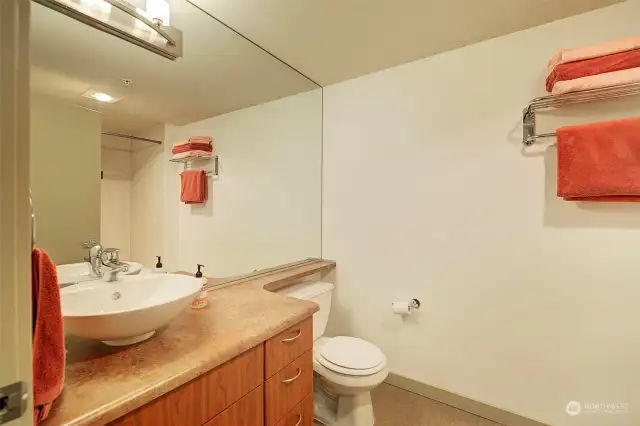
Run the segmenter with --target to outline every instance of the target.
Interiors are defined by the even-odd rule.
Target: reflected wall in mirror
[[[36,3],[32,6],[31,45],[32,53],[32,188],[38,223],[37,246],[49,251],[57,264],[81,263],[89,253],[82,243],[94,237],[103,247],[120,248],[120,259],[138,262],[151,269],[161,255],[165,269],[195,272],[197,263],[205,265],[204,275],[218,277],[235,276],[320,255],[321,199],[322,94],[317,85],[185,0],[171,0],[171,26],[183,31],[183,57],[172,61]],[[207,201],[201,204],[182,204],[180,175],[186,165],[172,162],[172,146],[194,136],[211,136],[218,160],[195,161],[188,166],[213,171],[217,163],[219,175],[207,178]],[[95,99],[96,92],[110,96],[110,103]],[[128,139],[112,134],[136,136]]]
[[[46,249],[56,264],[72,263],[82,260],[85,255],[82,242],[98,236],[100,231],[100,164],[101,118],[98,113],[80,108],[59,99],[33,94],[30,100],[31,107],[30,122],[31,156],[30,173],[32,195],[37,216],[37,245]]]

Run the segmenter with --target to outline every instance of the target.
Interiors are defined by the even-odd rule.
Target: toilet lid
[[[379,348],[371,343],[358,338],[343,336],[338,336],[330,339],[323,345],[318,352],[317,360],[325,367],[333,371],[345,374],[358,375],[367,375],[374,374],[382,370],[386,365],[386,358]]]

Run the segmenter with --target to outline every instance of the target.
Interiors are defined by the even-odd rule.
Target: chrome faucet
[[[125,266],[120,266],[122,267],[118,267],[105,270],[102,275],[102,280],[105,282],[112,282],[117,280],[117,274],[121,272],[125,272],[128,268]]]
[[[89,264],[89,269],[90,277],[95,278],[100,278],[102,275],[101,266],[102,268],[102,262],[101,260],[103,248],[94,238],[83,243],[84,247],[90,249],[90,256],[83,259]]]
[[[125,272],[129,269],[129,265],[119,260],[119,249],[111,248],[103,248],[94,238],[84,243],[85,248],[90,248],[90,256],[83,259],[88,263],[91,278],[102,278],[106,282],[116,281],[118,272]],[[108,269],[103,268],[103,266],[107,267]]]

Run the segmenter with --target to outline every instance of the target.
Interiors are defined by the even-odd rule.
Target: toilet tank
[[[313,325],[314,341],[324,335],[326,328],[331,308],[331,298],[334,285],[328,282],[316,281],[307,281],[278,291],[278,293],[289,297],[311,301],[317,303],[320,309],[313,316]]]

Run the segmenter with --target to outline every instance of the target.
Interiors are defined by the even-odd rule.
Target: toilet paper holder
[[[394,313],[400,315],[411,315],[412,312],[418,309],[421,305],[420,301],[414,298],[410,300],[391,302],[391,308]]]

